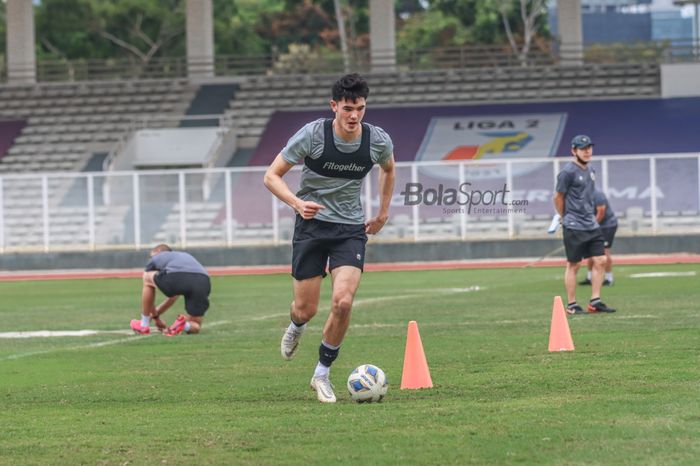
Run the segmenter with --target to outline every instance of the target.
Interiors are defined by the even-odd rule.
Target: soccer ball
[[[388,382],[385,374],[379,367],[369,364],[364,364],[354,369],[348,377],[347,386],[352,399],[358,403],[371,402],[378,402],[382,400],[386,394],[388,389]]]

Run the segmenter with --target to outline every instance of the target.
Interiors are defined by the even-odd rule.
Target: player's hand
[[[365,232],[372,235],[378,233],[383,227],[388,220],[388,216],[378,216],[372,218],[365,223]]]
[[[154,321],[158,330],[162,332],[163,331],[166,329],[167,329],[167,324],[159,317],[153,317]]]
[[[299,214],[306,220],[314,218],[319,211],[325,207],[321,205],[312,201],[300,201],[296,209]]]

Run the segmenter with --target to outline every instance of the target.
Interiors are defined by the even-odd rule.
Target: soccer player
[[[281,353],[284,360],[291,360],[295,355],[306,324],[317,314],[322,280],[326,275],[327,264],[331,275],[332,287],[331,311],[326,321],[319,350],[319,360],[310,383],[320,402],[334,403],[336,399],[329,377],[330,367],[336,358],[349,325],[353,300],[359,285],[364,263],[367,234],[377,234],[387,221],[395,176],[392,139],[380,128],[363,122],[369,90],[367,82],[358,74],[347,74],[332,85],[331,109],[334,114],[334,119],[318,119],[303,126],[288,142],[269,167],[264,177],[266,188],[297,212],[293,238],[292,269],[294,299],[291,304],[290,323],[281,340]],[[362,180],[371,170],[374,164],[380,165],[379,184],[380,205],[376,215],[365,222],[360,196]],[[296,163],[304,163],[299,190],[295,195],[282,178]]]
[[[596,220],[599,224],[604,238],[605,254],[606,261],[605,264],[605,273],[603,286],[612,286],[614,281],[612,269],[612,260],[610,252],[618,226],[617,218],[614,213],[605,194],[601,191],[596,189],[594,198],[596,211]],[[587,278],[579,283],[581,285],[590,285],[592,276],[592,262],[590,258],[587,263],[588,267]]]
[[[595,177],[594,169],[588,166],[593,154],[593,143],[590,137],[583,135],[577,135],[571,141],[571,153],[575,160],[565,165],[558,175],[554,198],[555,209],[562,218],[563,235],[567,261],[565,276],[565,285],[568,301],[567,312],[571,314],[582,314],[586,311],[576,303],[576,274],[582,259],[590,258],[592,262],[592,294],[587,307],[588,313],[601,312],[615,312],[615,309],[607,306],[599,299],[605,261],[604,240],[603,235],[595,217],[594,183]]]
[[[142,303],[142,311],[141,320],[132,319],[130,325],[136,334],[150,334],[150,320],[154,319],[158,329],[168,336],[173,336],[183,332],[191,334],[199,333],[201,328],[204,315],[209,307],[209,296],[211,288],[209,275],[202,265],[190,254],[182,251],[173,251],[167,244],[160,244],[151,250],[150,259],[143,274]],[[180,315],[171,326],[167,327],[160,317],[165,312],[173,305],[180,295],[184,296],[187,315]],[[159,306],[155,306],[156,286],[167,298]]]

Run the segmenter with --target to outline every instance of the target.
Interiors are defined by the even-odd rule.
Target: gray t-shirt
[[[595,187],[594,183],[595,177],[595,172],[592,167],[582,168],[574,162],[569,162],[560,172],[557,177],[556,191],[565,195],[565,205],[562,225],[566,228],[573,230],[591,231],[599,227],[595,219],[595,206],[594,195]]]
[[[324,206],[314,218],[322,221],[347,224],[363,224],[365,220],[361,202],[361,192],[362,180],[325,177],[314,172],[304,165],[300,183],[300,189],[297,193],[298,197],[306,201],[312,201]],[[316,159],[322,155],[324,148],[324,119],[319,119],[305,125],[293,136],[289,140],[281,153],[284,159],[291,164],[301,163],[306,156]],[[370,154],[372,162],[381,165],[389,161],[393,152],[393,142],[387,133],[381,128],[365,123],[370,129]],[[351,154],[359,149],[361,142],[361,136],[351,142],[347,142],[340,138],[334,131],[334,143],[339,152]]]
[[[618,225],[617,219],[610,205],[606,196],[602,191],[596,190],[594,196],[595,204],[596,208],[599,206],[605,206],[605,213],[603,219],[599,223],[601,228],[610,228],[614,227]]]
[[[195,258],[188,253],[179,251],[164,251],[157,254],[150,259],[146,266],[146,271],[154,271],[152,270],[164,271],[167,273],[182,272],[203,274],[208,275],[207,271],[204,268]]]

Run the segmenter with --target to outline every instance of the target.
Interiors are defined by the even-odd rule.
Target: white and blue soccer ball
[[[351,398],[358,403],[373,402],[378,402],[382,400],[386,394],[388,389],[388,382],[385,374],[383,370],[376,366],[371,364],[364,364],[354,369],[348,377],[347,385]]]

